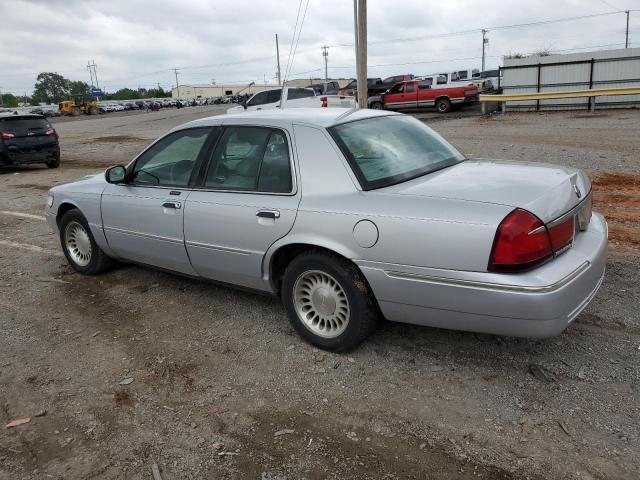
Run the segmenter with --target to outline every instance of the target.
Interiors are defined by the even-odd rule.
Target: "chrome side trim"
[[[187,241],[186,244],[187,246],[204,248],[207,249],[216,250],[226,252],[239,254],[243,255],[262,254],[260,252],[249,250],[236,249],[228,247],[221,246],[204,243],[199,242]]]
[[[571,216],[575,215],[585,206],[587,201],[590,201],[592,194],[592,190],[590,190],[587,195],[585,195],[584,199],[567,212],[563,214],[559,217],[547,223],[547,227],[552,227],[561,223]]]
[[[145,238],[173,243],[178,244],[183,244],[183,239],[178,239],[166,237],[150,234],[134,231],[121,229],[112,227],[106,227],[105,225],[104,229],[105,233],[110,232],[117,233]]]
[[[590,261],[586,261],[569,274],[560,280],[550,285],[538,286],[525,286],[493,283],[469,280],[447,278],[434,276],[392,271],[383,271],[387,276],[398,279],[428,283],[487,289],[527,293],[548,293],[559,289],[570,282],[584,272],[590,265]]]

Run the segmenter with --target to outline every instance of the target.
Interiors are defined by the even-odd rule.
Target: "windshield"
[[[363,189],[368,190],[396,184],[447,167],[464,160],[464,156],[435,132],[421,122],[412,117],[402,115],[376,117],[335,126],[330,128],[330,132],[347,158]]]

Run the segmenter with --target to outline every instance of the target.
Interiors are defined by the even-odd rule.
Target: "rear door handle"
[[[181,203],[179,202],[167,201],[162,204],[163,207],[165,208],[180,209],[181,207]]]
[[[276,219],[280,217],[280,212],[276,210],[261,210],[256,213],[256,217],[265,218]]]

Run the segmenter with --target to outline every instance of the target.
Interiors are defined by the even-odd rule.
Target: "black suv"
[[[10,114],[0,114],[0,166],[19,165],[37,163],[44,163],[50,168],[57,168],[60,163],[60,151],[58,135],[54,129],[44,116],[35,114]]]

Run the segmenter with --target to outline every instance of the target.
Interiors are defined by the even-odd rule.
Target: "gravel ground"
[[[359,349],[348,356],[320,352],[299,340],[277,300],[133,266],[122,266],[105,275],[86,278],[73,273],[40,217],[47,188],[116,163],[124,163],[151,140],[178,123],[224,111],[219,107],[195,107],[150,113],[120,113],[91,118],[53,120],[62,137],[63,165],[56,171],[35,167],[0,171],[0,353],[0,421],[31,417],[28,424],[0,431],[0,479],[152,479],[151,466],[157,463],[163,479],[437,478],[534,479],[635,479],[640,477],[639,389],[640,385],[639,240],[640,179],[640,112],[624,110],[601,113],[514,114],[486,117],[457,112],[450,116],[418,115],[469,155],[561,163],[586,168],[594,179],[595,209],[605,213],[611,226],[611,253],[604,285],[594,301],[564,334],[547,340],[516,339],[387,323]],[[34,219],[10,215],[7,211],[33,214]]]

